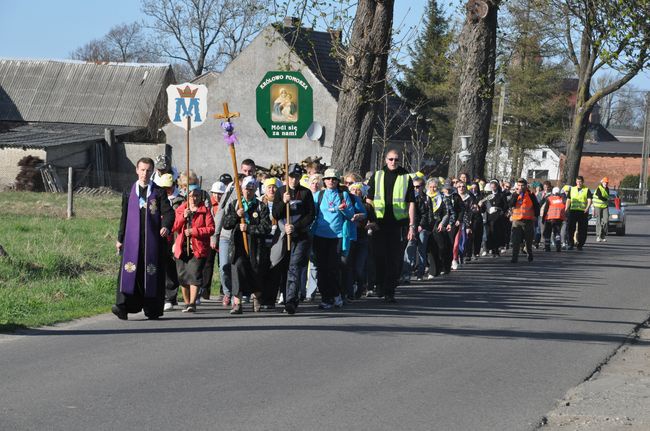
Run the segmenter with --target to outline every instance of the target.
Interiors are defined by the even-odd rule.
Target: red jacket
[[[215,229],[214,219],[209,211],[201,201],[198,207],[192,218],[192,230],[191,243],[194,256],[198,258],[208,257],[210,248],[210,236],[214,233]],[[173,250],[175,258],[180,258],[182,251],[185,246],[185,235],[186,221],[184,217],[184,212],[187,206],[187,202],[183,202],[176,210],[176,214],[172,232],[178,233],[174,245]]]

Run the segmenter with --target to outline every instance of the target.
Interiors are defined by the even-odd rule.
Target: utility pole
[[[645,112],[644,133],[641,157],[641,167],[639,185],[639,189],[638,204],[647,204],[648,188],[648,161],[650,146],[650,91],[646,95],[646,107]]]
[[[498,174],[498,165],[500,158],[500,153],[502,138],[503,118],[504,114],[505,94],[505,82],[503,82],[501,86],[501,91],[498,112],[497,125],[495,137],[495,144],[493,158],[491,178],[496,178]]]

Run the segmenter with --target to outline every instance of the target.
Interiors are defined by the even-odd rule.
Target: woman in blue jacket
[[[341,259],[344,243],[343,239],[348,225],[354,214],[354,205],[348,192],[339,189],[340,174],[337,170],[330,168],[325,171],[323,178],[325,189],[314,194],[314,200],[316,208],[316,217],[312,226],[313,240],[313,250],[318,270],[318,276],[317,285],[322,297],[322,301],[318,308],[326,310],[330,309],[334,306],[340,307],[343,303],[340,293],[341,289]]]

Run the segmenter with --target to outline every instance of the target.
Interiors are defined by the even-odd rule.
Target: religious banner
[[[312,88],[300,72],[272,71],[266,73],[256,89],[256,101],[257,121],[269,138],[282,138],[297,139],[303,136],[313,121],[313,95]]]
[[[207,99],[208,91],[206,86],[187,83],[172,85],[167,87],[168,104],[167,105],[169,118],[172,123],[177,126],[188,130],[187,120],[188,116],[190,120],[190,128],[195,128],[202,125],[206,121],[207,113]]]

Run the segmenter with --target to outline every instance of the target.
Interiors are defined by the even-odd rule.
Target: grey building
[[[16,162],[28,155],[39,157],[57,173],[65,185],[67,181],[67,167],[73,167],[75,171],[75,185],[106,186],[121,188],[134,179],[134,160],[142,156],[154,156],[166,150],[160,130],[167,120],[165,88],[174,81],[172,69],[166,64],[89,63],[77,61],[0,59],[0,188],[12,184],[19,170]]]
[[[329,164],[331,160],[339,92],[338,86],[342,77],[340,64],[331,54],[334,48],[334,38],[339,36],[334,32],[322,32],[293,26],[290,18],[283,25],[277,24],[266,27],[220,74],[210,73],[197,78],[194,83],[207,85],[208,91],[208,111],[210,120],[200,127],[192,130],[190,136],[190,168],[203,178],[206,188],[224,172],[232,174],[231,158],[224,142],[219,120],[213,119],[214,115],[222,111],[223,102],[228,102],[230,111],[240,112],[240,117],[233,119],[239,139],[237,150],[238,163],[245,158],[252,158],[258,166],[268,167],[274,163],[284,163],[284,140],[268,138],[256,121],[256,88],[267,71],[286,70],[300,71],[313,89],[314,121],[321,126],[322,133],[312,141],[306,134],[303,138],[289,140],[289,162],[297,162],[309,157],[322,157],[323,162]],[[185,130],[169,123],[164,128],[168,143],[172,148],[174,165],[184,171],[186,160]]]

